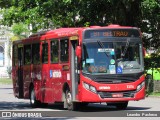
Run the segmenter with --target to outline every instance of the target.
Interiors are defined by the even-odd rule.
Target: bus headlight
[[[89,84],[85,83],[83,83],[84,87],[89,90],[90,87]]]
[[[137,91],[136,89],[137,92],[141,90],[144,85],[145,87],[145,82],[143,81],[142,83],[137,86]]]
[[[97,91],[95,87],[93,86],[83,82],[84,89],[85,87],[86,89],[95,93],[97,93]]]

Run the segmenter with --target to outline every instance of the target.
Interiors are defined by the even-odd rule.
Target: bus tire
[[[65,96],[67,107],[68,110],[75,111],[77,108],[77,103],[72,101],[72,95],[70,91],[71,90],[66,90],[65,95]]]
[[[146,77],[146,79],[152,80],[153,78],[151,74],[147,74]]]
[[[151,74],[147,74],[146,77],[146,87],[147,93],[150,93],[154,91],[154,85],[153,76]]]
[[[40,102],[41,101],[37,101],[36,99],[34,87],[31,87],[30,92],[30,104],[32,108],[35,108],[39,106]]]

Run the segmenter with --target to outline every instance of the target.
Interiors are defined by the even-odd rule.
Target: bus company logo
[[[130,89],[135,88],[134,85],[127,85],[127,88]]]
[[[2,112],[2,117],[11,117],[11,112]]]
[[[110,86],[100,86],[99,89],[102,90],[109,90],[110,88]]]

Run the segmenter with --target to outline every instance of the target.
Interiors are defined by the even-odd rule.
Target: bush
[[[154,92],[154,86],[153,75],[152,77],[153,73],[151,75],[147,75],[147,72],[150,68],[153,72],[153,69],[157,69],[160,68],[160,55],[156,54],[151,54],[151,55],[146,57],[144,60],[145,69],[146,79],[146,93],[149,94],[153,92]]]

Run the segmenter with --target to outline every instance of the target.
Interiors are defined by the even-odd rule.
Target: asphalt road
[[[46,108],[31,108],[28,100],[14,98],[13,92],[12,85],[0,85],[0,114],[8,112],[11,113],[11,117],[7,117],[4,119],[21,119],[23,115],[23,119],[27,119],[28,115],[30,119],[39,119],[41,118],[32,118],[37,116],[38,117],[42,117],[41,119],[53,119],[53,118],[58,120],[61,119],[66,119],[64,120],[71,119],[75,119],[80,120],[78,119],[89,120],[97,120],[97,117],[100,117],[100,119],[106,119],[106,117],[110,119],[110,120],[119,118],[118,119],[118,120],[122,119],[123,120],[134,119],[136,116],[136,120],[140,119],[142,120],[146,120],[146,118],[147,117],[147,119],[158,119],[160,118],[153,115],[160,115],[160,96],[159,98],[155,97],[147,97],[146,99],[139,101],[133,101],[129,102],[129,104],[126,110],[120,111],[113,107],[107,107],[105,103],[99,104],[90,104],[86,107],[75,112],[64,109],[62,105],[55,104],[51,104]],[[32,116],[30,116],[30,113],[36,113]],[[0,118],[1,120],[5,118]],[[139,115],[141,116],[139,118],[138,114]],[[110,116],[111,118],[107,117]],[[152,113],[153,116],[151,116]],[[18,118],[17,117],[19,114]],[[149,116],[145,116],[148,115],[149,115]]]

